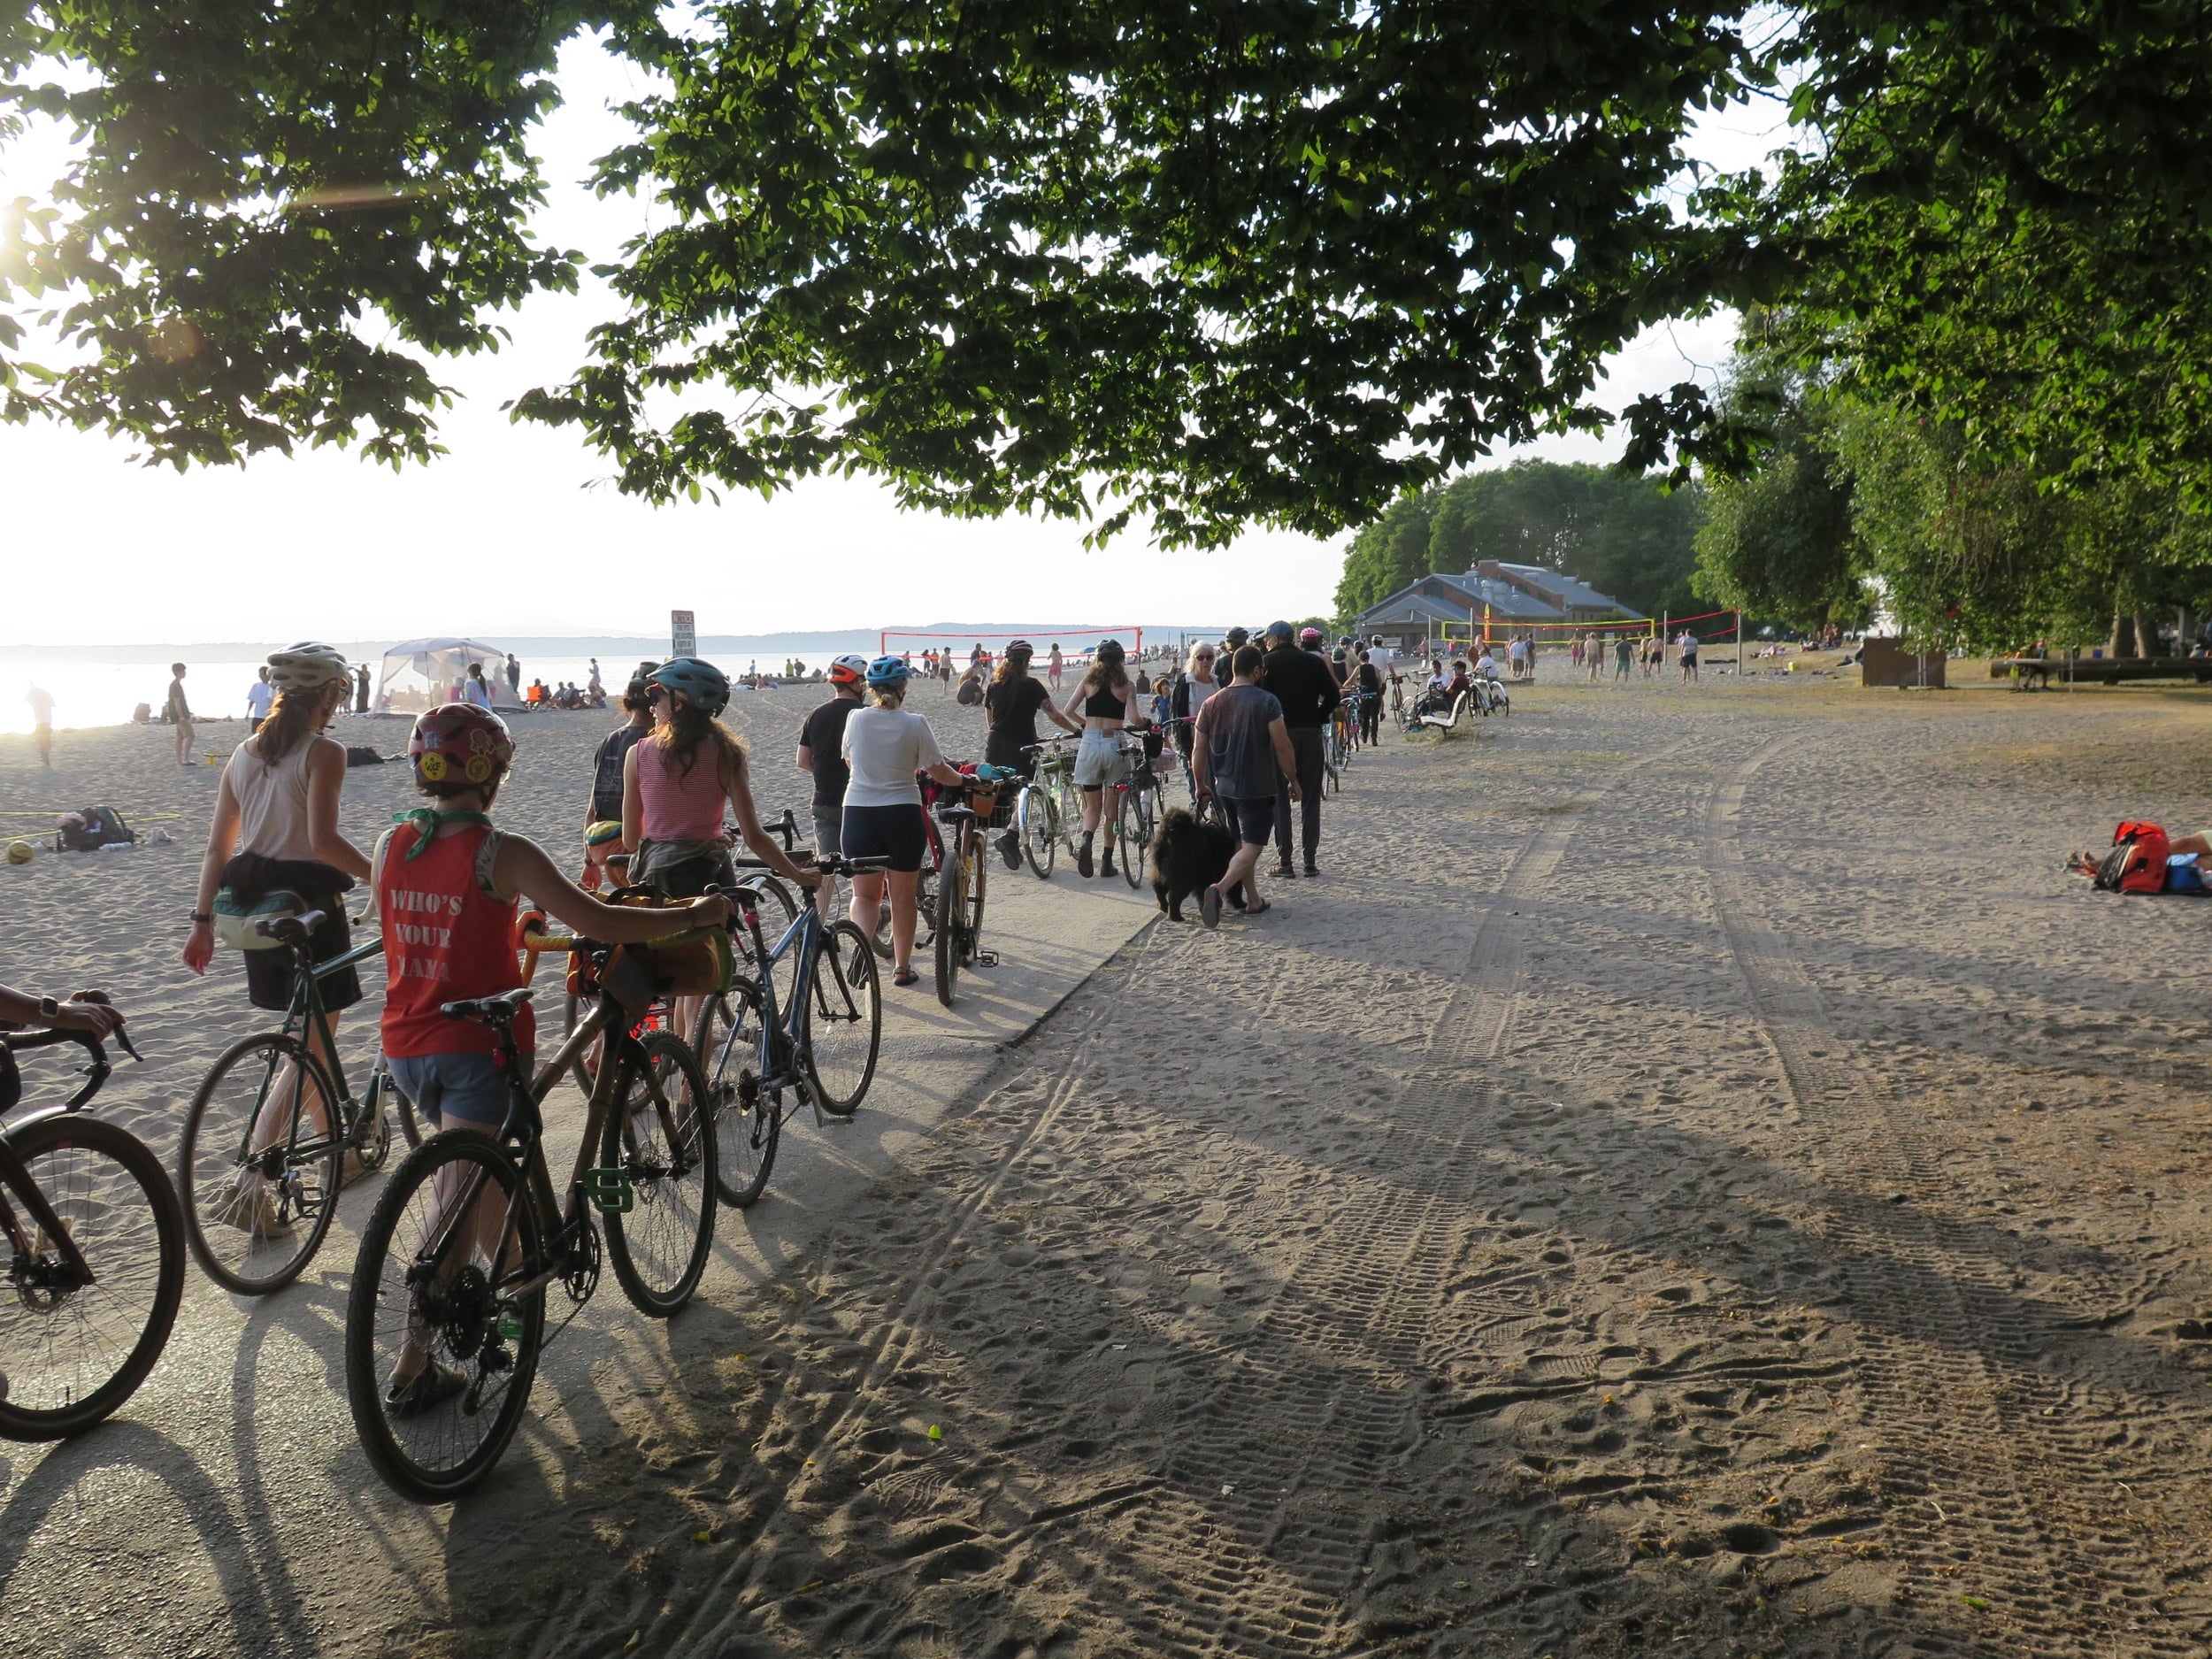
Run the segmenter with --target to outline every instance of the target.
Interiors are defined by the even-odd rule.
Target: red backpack
[[[2124,820],[2116,827],[2113,849],[2101,863],[2093,878],[2096,888],[2126,893],[2157,894],[2165,890],[2170,840],[2160,825]]]

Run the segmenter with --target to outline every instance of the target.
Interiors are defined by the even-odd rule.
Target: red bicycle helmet
[[[506,724],[495,715],[472,703],[450,703],[433,709],[418,718],[411,735],[408,751],[418,781],[433,784],[458,783],[479,787],[492,785],[507,775],[516,748]]]

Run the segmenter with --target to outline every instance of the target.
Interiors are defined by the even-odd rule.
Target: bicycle
[[[690,1048],[666,1030],[637,1036],[630,1029],[654,992],[639,952],[616,959],[616,949],[588,940],[525,933],[525,949],[583,954],[595,1003],[534,1080],[526,1080],[512,1024],[534,993],[529,987],[442,1005],[445,1017],[488,1025],[510,1081],[507,1113],[495,1135],[455,1127],[410,1152],[388,1180],[361,1237],[346,1313],[345,1371],[349,1409],[370,1463],[394,1491],[424,1502],[450,1502],[480,1482],[498,1462],[520,1421],[543,1346],[574,1319],[596,1290],[604,1260],[634,1307],[651,1317],[670,1317],[688,1302],[704,1271],[712,1240],[718,1188],[716,1144],[704,1082]],[[544,1154],[541,1103],[594,1039],[604,1042],[565,1196],[555,1194]],[[411,1379],[435,1364],[451,1386],[442,1394],[392,1391],[400,1364],[411,1359]],[[549,1335],[546,1293],[557,1283],[572,1306]],[[654,942],[661,949],[699,936],[682,933]]]
[[[380,1052],[373,1064],[365,1095],[357,1102],[342,1064],[335,1064],[335,1045],[320,988],[322,979],[382,954],[380,936],[321,964],[311,961],[310,939],[323,912],[257,923],[256,932],[293,952],[296,987],[280,1028],[241,1039],[218,1058],[194,1096],[183,1125],[175,1179],[191,1252],[207,1275],[229,1291],[246,1295],[269,1294],[292,1282],[312,1260],[328,1233],[346,1176],[342,1162],[350,1152],[365,1171],[380,1168],[388,1154],[392,1130],[383,1105],[388,1092],[402,1102],[397,1116],[411,1147],[423,1140],[414,1110],[394,1083]]]
[[[770,1178],[786,1117],[785,1093],[807,1102],[839,1119],[851,1117],[870,1087],[880,1045],[881,1004],[876,957],[868,937],[848,918],[825,926],[812,903],[800,905],[772,949],[764,945],[751,880],[731,895],[741,902],[740,930],[757,973],[705,1002],[693,1041],[705,1081],[717,1141],[717,1187],[722,1202],[746,1209],[758,1200]],[[819,856],[813,866],[829,878],[888,869],[889,858]],[[740,859],[739,867],[765,869],[761,861]],[[791,966],[782,981],[773,970],[788,959]]]
[[[70,1041],[89,1054],[85,1084],[63,1103],[34,1111],[0,1132],[0,1236],[9,1248],[8,1295],[0,1301],[0,1438],[25,1441],[57,1440],[82,1432],[119,1409],[142,1383],[165,1347],[181,1301],[186,1249],[179,1201],[158,1158],[142,1141],[112,1123],[78,1115],[112,1073],[103,1042],[86,1033],[48,1031],[0,1037],[0,1115],[13,1110],[22,1094],[16,1053]],[[142,1058],[119,1025],[111,1034],[134,1061]]]
[[[1118,748],[1130,764],[1129,774],[1114,786],[1118,797],[1114,829],[1124,879],[1132,889],[1141,887],[1152,840],[1161,815],[1161,786],[1151,768],[1151,758],[1141,734],[1124,734]]]
[[[987,849],[979,826],[994,815],[1002,784],[972,780],[962,799],[939,805],[936,817],[950,833],[949,847],[934,823],[930,826],[931,842],[939,855],[933,939],[935,991],[941,1005],[954,1006],[959,972],[966,967],[997,964],[997,956],[979,946],[987,883]]]
[[[1025,752],[1038,756],[1034,773],[1021,787],[1015,806],[1015,823],[1025,857],[1033,873],[1041,879],[1050,879],[1059,841],[1069,835],[1070,810],[1079,825],[1079,799],[1072,781],[1073,750],[1064,746],[1077,740],[1063,736],[1025,747]]]

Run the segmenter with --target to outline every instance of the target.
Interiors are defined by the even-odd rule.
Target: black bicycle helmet
[[[1109,637],[1101,641],[1094,650],[1094,660],[1102,663],[1116,664],[1123,662],[1125,657],[1125,648],[1118,639]]]

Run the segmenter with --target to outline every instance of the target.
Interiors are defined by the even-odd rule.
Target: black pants
[[[1359,723],[1363,742],[1372,746],[1379,741],[1379,731],[1383,701],[1379,692],[1365,697],[1360,704]]]
[[[1304,858],[1309,864],[1314,862],[1318,847],[1321,813],[1324,749],[1323,734],[1319,727],[1287,729],[1302,798],[1297,810],[1302,815]],[[1281,863],[1292,863],[1292,821],[1294,810],[1289,799],[1288,780],[1279,780],[1274,833]]]

